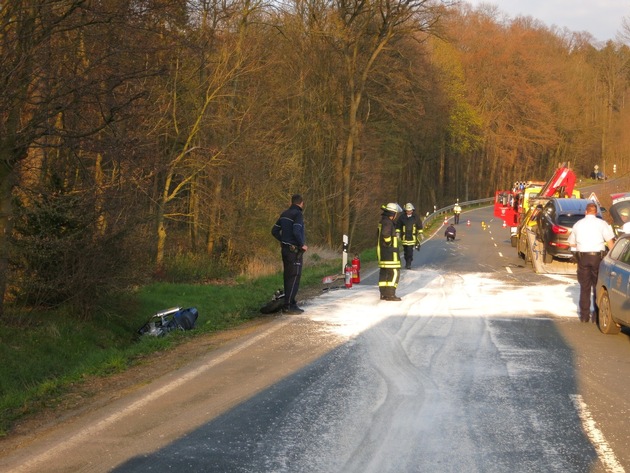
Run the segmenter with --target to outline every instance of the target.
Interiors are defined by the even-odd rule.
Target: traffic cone
[[[470,226],[471,224],[470,220],[467,220],[467,226]]]
[[[448,223],[448,219],[445,215],[443,225],[446,225]]]
[[[506,223],[507,222],[503,221],[502,227],[505,228],[507,227]]]

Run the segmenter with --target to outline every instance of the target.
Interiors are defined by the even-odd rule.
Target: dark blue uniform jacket
[[[297,205],[293,204],[281,214],[279,218],[273,227],[271,232],[274,237],[284,244],[290,245],[294,245],[300,248],[305,245],[305,235],[302,208]]]

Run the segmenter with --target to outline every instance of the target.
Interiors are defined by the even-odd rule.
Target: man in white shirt
[[[597,205],[592,202],[586,205],[585,217],[574,224],[571,234],[567,240],[576,257],[578,265],[577,270],[577,278],[580,285],[579,308],[581,322],[596,322],[596,314],[591,314],[590,310],[592,297],[594,307],[597,311],[595,295],[596,285],[600,263],[605,253],[606,245],[609,249],[613,247],[614,233],[610,225],[602,219],[597,217]]]

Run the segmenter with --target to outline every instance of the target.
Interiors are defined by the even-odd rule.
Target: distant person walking
[[[272,235],[281,243],[281,252],[284,270],[284,299],[283,314],[295,315],[305,312],[297,305],[296,298],[299,288],[302,271],[303,255],[308,248],[305,242],[305,230],[303,216],[304,202],[301,194],[294,194],[291,199],[291,206],[283,212],[271,230]]]
[[[462,211],[461,207],[457,201],[453,209],[454,217],[454,222],[455,224],[459,224],[460,219],[460,215]]]
[[[388,301],[399,301],[402,299],[395,294],[400,277],[400,273],[401,263],[399,253],[399,239],[396,224],[396,220],[402,210],[397,203],[389,203],[381,206],[382,212],[380,222],[378,226],[378,234],[377,255],[379,268],[379,285],[380,299]]]
[[[610,225],[602,219],[597,217],[597,205],[591,202],[586,205],[585,217],[576,222],[568,239],[569,244],[577,260],[577,278],[580,285],[579,306],[579,314],[581,322],[596,322],[598,309],[596,303],[595,292],[600,263],[605,253],[606,245],[610,250],[614,242],[614,233]],[[591,300],[595,311],[591,314]]]

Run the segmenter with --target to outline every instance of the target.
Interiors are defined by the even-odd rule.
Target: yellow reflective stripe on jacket
[[[379,263],[379,267],[381,268],[385,268],[398,269],[401,267],[401,263],[399,258],[396,258],[396,261],[383,261]]]
[[[383,282],[379,282],[378,286],[381,287],[397,287],[397,285],[395,282],[391,281],[381,281]]]

